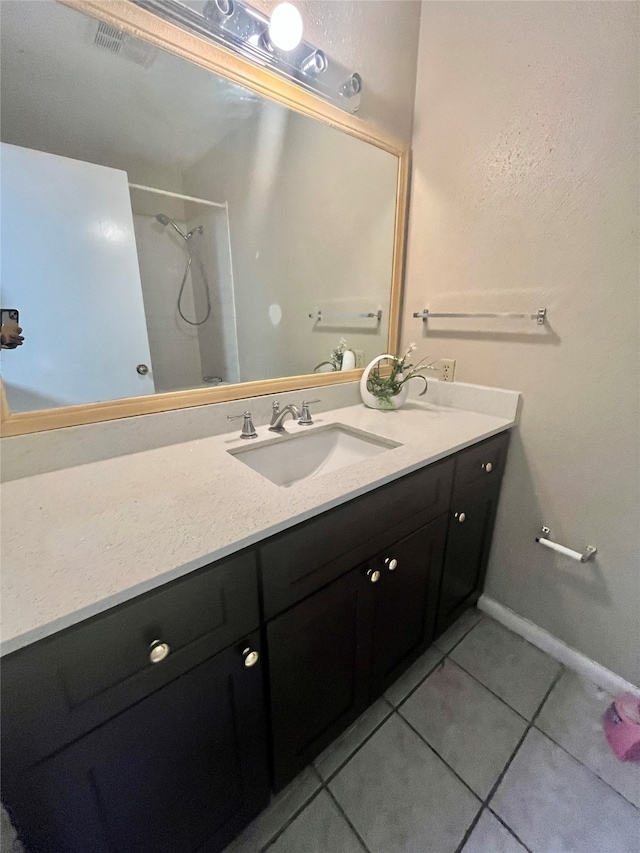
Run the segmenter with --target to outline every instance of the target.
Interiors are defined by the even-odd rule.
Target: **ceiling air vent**
[[[103,22],[99,22],[93,40],[93,45],[112,54],[119,55],[147,69],[152,63],[155,55],[155,49],[147,43],[128,35],[122,31]]]
[[[94,39],[94,44],[98,47],[115,54],[120,53],[125,39],[125,33],[100,21]]]

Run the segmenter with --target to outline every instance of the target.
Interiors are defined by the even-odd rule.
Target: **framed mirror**
[[[2,318],[22,326],[24,341],[19,347],[2,338],[2,434],[11,435],[358,379],[361,371],[349,368],[396,349],[408,186],[408,152],[400,143],[306,91],[124,0],[3,0],[1,135]]]

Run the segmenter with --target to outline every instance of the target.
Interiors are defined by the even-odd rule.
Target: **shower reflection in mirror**
[[[233,304],[228,211],[225,203],[173,193],[139,185],[129,185],[136,246],[154,382],[156,393],[239,381],[235,320],[231,309]]]

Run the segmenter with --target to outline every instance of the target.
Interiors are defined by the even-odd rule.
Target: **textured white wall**
[[[423,5],[415,114],[414,175],[403,340],[420,339],[420,354],[457,358],[457,379],[521,390],[525,398],[521,426],[512,443],[487,581],[487,593],[629,680],[640,682],[638,647],[640,604],[639,480],[638,125],[638,5],[625,2],[428,2]],[[410,313],[427,305],[454,310],[530,310],[539,302],[549,308],[550,331],[542,335],[534,324],[434,320],[426,339]],[[536,546],[533,540],[542,523],[549,525],[556,540],[577,549],[591,543],[599,548],[597,562],[581,565]]]
[[[295,0],[295,5],[300,9],[304,23],[304,38],[353,71],[357,71],[364,78],[359,117],[388,131],[409,144],[411,139],[415,85],[415,75],[421,3],[416,0]],[[251,5],[269,14],[281,0],[251,0]]]
[[[185,190],[190,193],[198,192],[228,201],[230,236],[241,382],[310,373],[320,363],[327,360],[342,336],[368,360],[385,351],[387,346],[397,178],[397,157],[325,125],[274,104],[264,104],[259,114],[216,145],[210,153],[185,174]],[[382,320],[327,321],[317,324],[307,316],[316,309],[328,314],[369,312],[383,309]],[[275,307],[279,317],[270,317]]]

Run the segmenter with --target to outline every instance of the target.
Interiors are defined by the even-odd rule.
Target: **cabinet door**
[[[279,790],[362,712],[368,703],[368,695],[372,602],[372,586],[361,571],[353,570],[274,620],[267,625],[274,760],[274,788]]]
[[[371,693],[374,697],[380,695],[429,645],[434,634],[438,589],[440,580],[446,530],[447,516],[443,515],[395,544],[369,565],[382,573],[375,587],[375,611],[373,637]]]
[[[96,617],[3,658],[0,708],[3,775],[20,772],[101,725],[256,629],[259,623],[256,558],[252,551],[244,551],[137,598]],[[171,654],[159,665],[150,662],[150,644],[154,639],[169,644]]]
[[[449,507],[453,480],[454,460],[450,457],[374,490],[279,535],[262,544],[260,554],[265,617],[270,619],[317,591],[354,567],[372,558],[382,549],[447,511]]]
[[[500,479],[487,482],[481,482],[469,487],[455,497],[449,521],[446,549],[439,599],[436,635],[440,634],[460,616],[465,609],[475,604],[482,590],[488,561],[500,489]]]
[[[238,648],[228,649],[179,678],[34,769],[3,793],[28,849],[40,853],[136,853],[219,851],[268,803],[269,792],[261,665],[245,666],[244,648],[259,650],[257,631]]]

